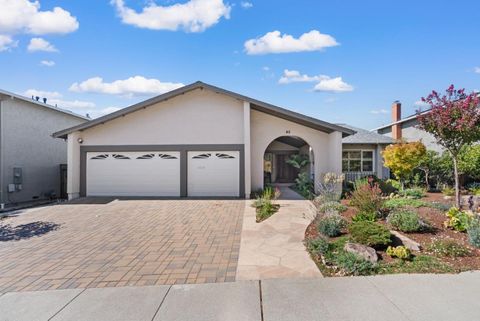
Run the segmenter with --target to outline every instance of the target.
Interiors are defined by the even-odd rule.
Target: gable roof
[[[112,113],[95,119],[85,123],[54,133],[52,136],[58,138],[65,138],[70,133],[77,131],[81,131],[120,117],[155,104],[175,97],[182,94],[198,89],[206,89],[232,97],[241,100],[249,102],[252,109],[256,110],[306,126],[325,132],[330,133],[336,131],[342,132],[344,136],[355,134],[353,130],[298,113],[273,105],[236,93],[211,85],[198,81],[196,82],[133,105]]]
[[[363,129],[348,125],[341,124],[342,127],[345,127],[355,131],[356,133],[350,136],[342,138],[342,144],[391,144],[395,141],[390,137],[373,132]]]
[[[415,115],[408,116],[397,121],[372,129],[372,131],[376,131],[380,130],[385,129],[394,125],[401,124],[408,121],[417,119],[418,115],[419,114],[413,114]],[[428,109],[420,112],[421,115],[428,113],[431,109]]]
[[[85,116],[77,114],[68,110],[67,110],[60,108],[41,102],[28,98],[24,96],[20,95],[4,90],[0,89],[0,100],[4,99],[2,98],[16,99],[44,108],[45,108],[73,116],[85,120],[91,120],[91,119]]]

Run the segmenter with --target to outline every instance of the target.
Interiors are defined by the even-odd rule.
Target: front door
[[[298,175],[298,170],[286,162],[289,158],[290,155],[286,154],[277,154],[276,157],[276,182],[279,183],[292,183]]]

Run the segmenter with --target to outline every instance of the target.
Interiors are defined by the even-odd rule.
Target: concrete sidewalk
[[[246,281],[231,283],[188,285],[77,289],[28,292],[15,292],[7,293],[0,297],[0,321],[45,321],[49,320],[88,321],[104,320],[115,321],[158,321],[162,320],[197,321],[246,321],[253,320],[257,321],[368,320],[422,320],[448,321],[475,320],[480,319],[480,271],[455,275],[401,275],[366,277],[299,279],[276,279],[261,281]]]

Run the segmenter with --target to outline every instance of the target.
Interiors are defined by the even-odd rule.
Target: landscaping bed
[[[458,231],[443,224],[448,218],[445,213],[452,205],[452,201],[444,199],[443,195],[439,193],[428,193],[423,197],[416,199],[396,196],[393,201],[384,196],[378,201],[383,204],[379,216],[371,222],[361,223],[367,221],[358,208],[353,206],[351,200],[342,200],[341,204],[345,206],[340,211],[335,210],[333,214],[326,213],[325,209],[320,207],[316,218],[307,228],[305,234],[305,244],[312,257],[324,276],[364,275],[398,273],[455,273],[470,270],[480,270],[480,250],[470,243],[467,233]],[[378,244],[359,245],[362,251],[360,256],[347,251],[345,247],[351,247],[358,242],[352,235],[352,230],[362,224],[366,226],[360,226],[361,232],[379,229],[374,234],[372,243],[378,242]],[[391,212],[400,213],[401,219],[408,217],[417,217],[423,226],[420,231],[402,232],[391,225],[396,223],[394,215],[389,216]],[[408,238],[413,244],[418,243],[420,250],[404,249],[400,239],[393,237],[384,242],[378,235],[386,231],[392,231]],[[364,258],[368,247],[377,255],[378,261],[372,263]],[[391,257],[397,245],[399,251],[405,251],[406,258]],[[333,225],[337,224],[340,229],[337,234],[331,226],[325,230],[326,218]],[[385,209],[386,205],[402,205],[395,208]],[[362,239],[363,244],[371,241]],[[341,224],[336,221],[340,219],[344,220]],[[386,251],[391,246],[389,255]],[[414,224],[415,228],[421,229]]]

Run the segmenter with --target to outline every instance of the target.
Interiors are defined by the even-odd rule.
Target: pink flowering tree
[[[476,93],[466,94],[464,89],[455,89],[452,84],[447,90],[445,94],[441,95],[435,91],[421,100],[431,106],[431,110],[425,113],[417,112],[417,116],[419,123],[419,128],[433,135],[437,143],[445,148],[450,154],[453,159],[456,197],[455,199],[457,207],[460,207],[460,198],[458,168],[458,162],[460,153],[463,147],[469,146],[480,140],[480,96]]]

